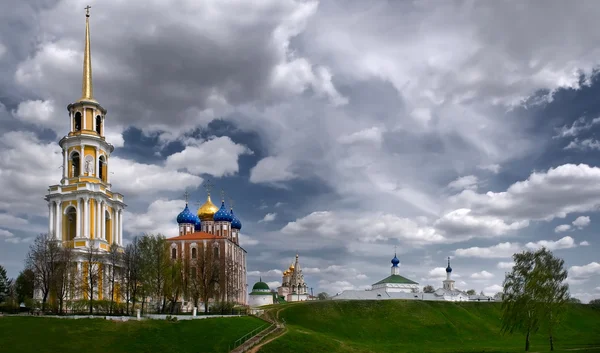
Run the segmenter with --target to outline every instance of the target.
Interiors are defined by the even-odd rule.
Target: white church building
[[[464,292],[455,288],[455,281],[451,279],[452,269],[450,265],[450,258],[448,258],[448,265],[446,269],[446,278],[442,283],[442,287],[437,289],[432,293],[425,293],[420,290],[418,283],[400,275],[399,266],[400,261],[395,254],[392,260],[391,275],[372,285],[371,289],[363,290],[347,290],[337,294],[330,299],[335,300],[379,300],[394,299],[417,300],[440,301],[472,301],[485,302],[496,301],[493,297],[483,296],[480,295],[470,296]]]

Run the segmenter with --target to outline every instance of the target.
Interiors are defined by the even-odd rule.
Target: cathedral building
[[[99,300],[108,295],[108,287],[106,281],[109,266],[104,259],[112,243],[119,246],[119,251],[123,251],[123,212],[125,205],[123,195],[112,190],[110,178],[110,157],[115,147],[105,139],[105,126],[107,110],[93,97],[91,49],[90,44],[89,7],[86,12],[85,45],[83,64],[82,92],[80,98],[67,106],[70,130],[59,142],[63,155],[62,177],[59,183],[49,186],[48,193],[45,198],[48,204],[49,220],[48,235],[63,246],[73,247],[78,275],[85,276],[87,264],[84,260],[84,254],[92,248],[98,253],[98,263],[94,264],[94,269],[98,271],[98,287],[94,297]],[[87,293],[83,291],[74,291],[69,299],[86,299]]]
[[[299,255],[296,254],[295,260],[288,269],[283,272],[282,281],[282,285],[277,290],[278,296],[289,302],[302,301],[310,300],[311,299],[308,292],[308,288],[304,280],[304,277],[301,270],[299,260]]]
[[[198,276],[207,275],[197,272],[202,271],[203,263],[217,261],[217,271],[215,284],[216,288],[214,300],[234,302],[241,305],[247,305],[246,256],[246,251],[239,245],[240,233],[243,224],[234,213],[233,208],[227,209],[223,197],[220,208],[212,203],[209,188],[206,202],[200,206],[196,214],[190,210],[186,199],[186,204],[183,210],[177,217],[177,221],[179,229],[179,235],[168,239],[171,260],[184,259],[189,261],[191,276]],[[189,300],[184,298],[184,303]]]

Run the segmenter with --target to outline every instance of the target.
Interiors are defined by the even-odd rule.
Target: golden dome
[[[285,270],[283,273],[284,276],[287,276],[289,274],[288,270]]]
[[[289,268],[290,273],[291,272],[295,270],[293,269],[295,269],[293,264],[291,264]]]
[[[213,204],[211,200],[210,195],[208,195],[207,200],[203,205],[199,207],[197,214],[201,221],[212,221],[214,214],[220,209],[215,205]]]

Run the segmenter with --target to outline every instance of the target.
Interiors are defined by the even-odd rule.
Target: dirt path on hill
[[[258,353],[261,348],[265,345],[273,341],[278,338],[279,338],[288,332],[287,328],[284,325],[283,328],[279,333],[265,341],[260,342],[260,343],[253,347],[247,352],[249,353]],[[276,312],[275,314],[276,322],[280,321],[279,320],[279,315],[280,311],[284,310],[286,308],[279,308]]]

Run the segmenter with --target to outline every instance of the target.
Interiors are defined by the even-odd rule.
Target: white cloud
[[[566,125],[557,130],[557,134],[553,138],[574,137],[578,136],[582,132],[589,130],[596,124],[600,123],[600,118],[595,118],[587,122],[585,117],[581,117],[575,121],[569,126]]]
[[[277,215],[277,213],[267,213],[262,220],[258,221],[261,222],[271,222],[275,220]]]
[[[487,165],[482,165],[478,166],[479,169],[486,170],[491,172],[495,174],[498,174],[501,168],[499,164],[491,164]]]
[[[297,176],[291,169],[292,163],[290,160],[283,157],[277,157],[272,156],[261,159],[250,171],[250,181],[253,183],[269,183],[277,185],[280,185],[279,182],[288,181],[296,178]]]
[[[583,266],[571,266],[568,271],[569,275],[575,278],[584,279],[590,278],[595,275],[600,275],[600,264],[596,262],[592,262],[588,264]]]
[[[270,269],[272,270],[264,271],[252,271],[248,272],[248,276],[252,276],[256,277],[263,276],[282,276],[282,271],[278,269]]]
[[[436,228],[459,237],[465,238],[479,236],[477,237],[496,236],[503,235],[511,231],[519,230],[528,226],[529,222],[525,220],[508,223],[502,219],[494,216],[478,215],[470,209],[463,208],[449,212],[433,223]]]
[[[567,231],[571,229],[571,225],[567,224],[563,224],[558,226],[554,229],[555,233],[558,233]]]
[[[142,194],[154,194],[163,191],[182,191],[188,188],[194,188],[200,186],[204,180],[201,177],[159,165],[138,163],[131,160],[116,157],[112,157],[109,162],[110,171],[115,174],[110,176],[114,191],[118,191],[130,197]]]
[[[46,126],[58,117],[55,116],[55,111],[54,102],[50,100],[45,101],[39,100],[30,100],[19,103],[17,110],[12,114],[17,118],[23,121],[37,125]],[[68,122],[68,118],[65,118],[65,122]],[[67,131],[61,131],[64,133]]]
[[[167,237],[171,237],[179,235],[179,231],[174,221],[179,213],[183,210],[185,204],[185,200],[164,200],[161,199],[153,201],[144,213],[134,213],[125,211],[123,224],[124,230],[135,236],[146,233],[151,234],[162,234]]]
[[[338,139],[339,142],[343,144],[353,144],[363,142],[368,142],[372,143],[376,145],[381,145],[383,137],[382,136],[383,131],[377,127],[373,127],[365,129],[346,135],[340,136]]]
[[[583,241],[578,245],[583,246],[588,246],[591,244],[587,241]]]
[[[260,243],[259,240],[258,240],[243,233],[240,233],[240,237],[239,242],[240,240],[240,245],[244,247],[247,246],[254,246]]]
[[[453,181],[448,184],[448,187],[451,189],[461,191],[466,189],[471,190],[476,190],[477,188],[478,179],[476,176],[472,175],[466,175],[468,176],[464,176],[460,177]]]
[[[513,254],[521,250],[521,246],[517,243],[504,242],[493,246],[487,247],[472,247],[464,249],[459,249],[455,250],[455,256],[468,257],[491,258],[507,258],[512,257]]]
[[[572,222],[573,225],[578,228],[581,229],[589,225],[590,223],[590,217],[588,216],[579,216],[576,220]]]
[[[501,292],[503,291],[503,287],[497,284],[495,284],[484,288],[483,293],[489,296],[492,296],[499,292]]]
[[[271,290],[275,290],[279,287],[281,286],[281,282],[277,281],[268,281],[270,282],[266,282],[269,287]]]
[[[351,290],[359,288],[348,281],[344,280],[335,281],[319,280],[319,287],[328,293],[328,294],[333,295],[340,293],[345,290]]]
[[[499,269],[512,269],[515,263],[513,262],[498,262],[497,266],[495,266]]]
[[[282,202],[278,202],[276,203],[275,203],[274,207],[280,207],[286,204],[287,203]]]
[[[556,241],[541,240],[535,243],[531,242],[527,243],[525,246],[530,249],[535,250],[544,247],[550,250],[555,250],[572,248],[577,246],[573,238],[569,236],[566,236]]]
[[[225,136],[210,139],[206,141],[188,140],[184,150],[168,156],[166,160],[166,168],[172,170],[177,170],[184,169],[195,175],[208,174],[218,177],[233,175],[239,171],[238,161],[240,156],[244,154],[252,154],[252,152],[244,145],[234,143],[229,137]]]
[[[481,280],[485,280],[493,278],[494,276],[493,274],[484,270],[483,271],[477,272],[470,275],[471,280],[472,279]]]
[[[583,150],[600,150],[600,141],[591,138],[580,140],[577,138],[573,139],[568,145],[563,148],[566,150],[572,149]]]

